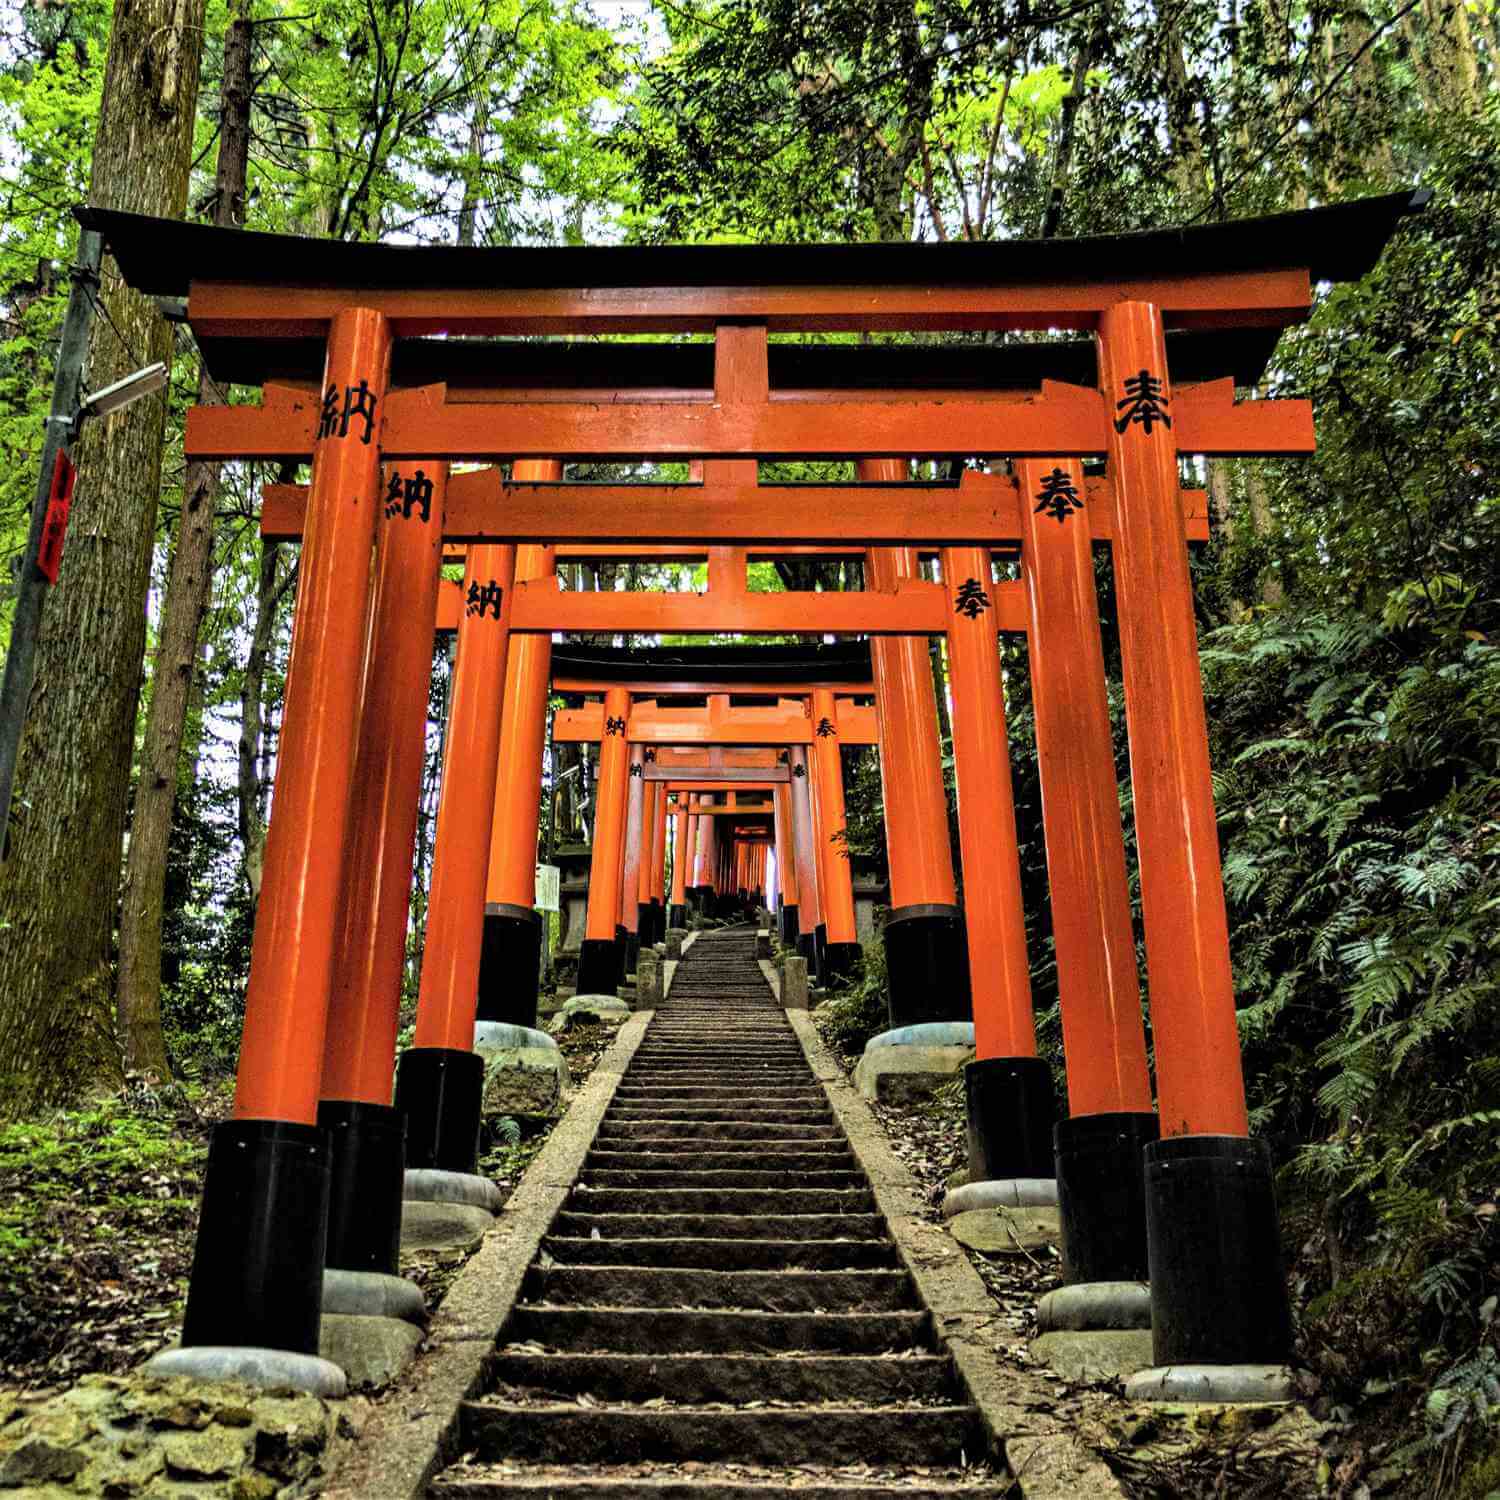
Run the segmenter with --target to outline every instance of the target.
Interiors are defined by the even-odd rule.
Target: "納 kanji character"
[[[606,736],[624,735],[626,727],[626,723],[623,717],[610,716],[606,718],[604,727]]]
[[[399,513],[403,519],[410,518],[415,507],[420,507],[422,522],[430,521],[434,485],[423,470],[418,469],[414,475],[404,478],[398,473],[392,473],[385,501],[385,516],[392,519]]]
[[[492,609],[496,620],[500,620],[503,595],[503,589],[493,577],[487,584],[482,585],[476,580],[470,583],[466,597],[466,611],[468,615],[483,617],[487,610]]]

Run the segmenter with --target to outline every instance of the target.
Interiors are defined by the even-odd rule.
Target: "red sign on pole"
[[[57,584],[76,476],[76,470],[65,451],[60,448],[57,453],[52,477],[48,505],[37,560],[37,567],[50,584]]]

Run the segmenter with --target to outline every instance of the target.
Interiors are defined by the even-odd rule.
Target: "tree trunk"
[[[117,987],[117,1032],[126,1068],[166,1079],[170,1074],[160,1016],[161,941],[167,853],[177,789],[180,750],[198,655],[198,637],[211,592],[211,564],[220,466],[201,462],[187,468],[178,533],[164,602],[131,829],[119,939],[120,960]],[[252,30],[246,0],[231,0],[231,19],[225,34],[214,220],[221,228],[243,225],[249,146]],[[205,371],[200,371],[198,403],[215,404],[221,397]]]
[[[74,452],[80,476],[61,576],[43,622],[34,687],[19,759],[17,785],[28,814],[0,874],[0,1111],[15,1114],[63,1100],[121,1070],[112,1031],[112,942],[120,889],[122,843],[145,642],[145,603],[150,577],[166,403],[150,398],[89,424]],[[98,206],[178,218],[185,208],[199,79],[204,0],[116,0],[92,165],[90,200]],[[172,353],[171,329],[150,302],[125,288],[108,260],[101,294],[106,316],[96,320],[90,351],[89,384],[97,388]]]
[[[280,542],[262,544],[257,591],[257,612],[242,682],[241,703],[241,724],[238,748],[238,829],[242,846],[242,864],[250,894],[252,916],[260,893],[266,831],[263,802],[262,737],[264,722],[264,683],[281,600],[298,576],[295,563],[285,576],[279,576]],[[295,468],[284,464],[277,482],[289,482]]]

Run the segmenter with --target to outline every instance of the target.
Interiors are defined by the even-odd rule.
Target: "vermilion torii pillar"
[[[823,929],[823,913],[814,823],[808,774],[808,758],[803,745],[788,746],[790,781],[789,809],[797,872],[800,929],[796,939],[797,948],[807,962],[809,972],[816,975],[822,972],[819,932]]]
[[[487,880],[477,1016],[481,1022],[507,1022],[534,1027],[546,920],[535,909],[535,867],[552,648],[550,634],[527,634],[512,643],[506,673]],[[517,550],[516,581],[520,582],[555,577],[555,549],[528,545]],[[557,482],[563,477],[563,464],[553,460],[519,461],[513,466],[516,482]]]
[[[473,1050],[483,930],[484,903],[500,735],[496,685],[505,682],[516,552],[513,545],[483,545],[469,549],[465,574],[465,612],[460,625],[434,848],[434,861],[413,1046],[403,1054],[398,1065],[396,1103],[407,1117],[407,1166],[473,1174],[476,1166],[483,1085],[483,1061]]]
[[[331,321],[323,385],[327,393],[314,450],[302,579],[278,759],[276,808],[267,837],[263,883],[254,937],[233,1121],[216,1127],[211,1143],[183,1332],[183,1346],[261,1346],[317,1357],[328,1210],[329,1154],[327,1134],[316,1125],[354,768],[352,727],[358,720],[376,519],[382,500],[379,424],[390,367],[391,332],[383,314],[355,306],[340,312]]]
[[[600,744],[586,929],[579,960],[577,993],[614,995],[623,977],[624,956],[619,927],[622,858],[630,763],[629,745],[625,737],[630,695],[622,688],[610,688],[604,699],[605,726]]]
[[[1037,1057],[998,638],[990,612],[994,582],[988,548],[949,548],[942,555],[942,569],[951,609],[947,640],[952,702],[953,742],[965,894],[965,919],[972,990],[976,1059],[964,1067],[970,1180],[1051,1178],[1054,1105],[1050,1066]]]
[[[884,929],[891,1026],[964,1018],[970,1014],[969,975],[953,868],[928,641],[916,635],[872,638],[871,649],[880,732],[880,760],[892,907]],[[917,575],[916,554],[912,548],[870,548],[866,553],[869,585],[888,590]],[[908,477],[906,460],[865,458],[856,465],[863,482],[902,482]]]
[[[354,771],[357,797],[347,837],[349,869],[359,878],[344,880],[317,1120],[329,1134],[332,1169],[326,1266],[333,1268],[398,1275],[406,1124],[391,1102],[432,660],[426,622],[434,619],[441,571],[446,463],[387,465],[382,478],[388,502],[378,526],[374,591],[365,657]]]
[[[642,870],[649,867],[650,851],[642,847],[645,813],[644,746],[634,743],[629,750],[629,760],[625,828],[621,857],[621,876],[618,936],[622,944],[623,964],[622,978],[635,973],[640,945],[640,895]]]
[[[814,729],[811,745],[814,776],[813,795],[817,844],[824,878],[826,941],[824,956],[827,982],[837,982],[852,977],[860,967],[862,955],[857,935],[853,902],[851,860],[848,852],[842,762],[832,691],[815,688],[810,705]]]
[[[1146,1202],[1155,1356],[1158,1366],[1230,1357],[1242,1362],[1280,1362],[1290,1347],[1290,1319],[1267,1148],[1247,1139],[1248,1125],[1186,539],[1178,499],[1178,453],[1160,307],[1126,299],[1103,311],[1099,324],[1099,382],[1114,415],[1106,441],[1116,509],[1113,550],[1162,1140],[1146,1147]]]
[[[1021,562],[1028,603],[1028,652],[1070,1115],[1057,1125],[1055,1167],[1064,1226],[1063,1269],[1067,1283],[1147,1279],[1143,1150],[1159,1134],[1148,1068],[1098,611],[1085,481],[1077,459],[1026,460],[1018,465],[1024,527]]]
[[[791,946],[796,943],[799,927],[799,891],[796,856],[791,821],[791,794],[789,785],[778,785],[774,791],[776,842],[779,890],[779,937],[784,945]]]
[[[685,929],[687,916],[686,893],[688,878],[688,868],[691,857],[690,830],[692,819],[686,795],[678,794],[673,820],[671,896],[668,912],[668,926],[673,929]]]

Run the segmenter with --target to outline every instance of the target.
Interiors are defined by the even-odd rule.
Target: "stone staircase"
[[[434,1500],[474,1500],[494,1496],[681,1496],[685,1500],[740,1500],[793,1491],[821,1500],[1018,1493],[988,1469],[970,1469],[985,1451],[977,1413],[965,1400],[843,1135],[754,959],[754,931],[747,927],[702,935],[686,953],[671,990],[622,1079],[563,1211],[557,1215],[499,1340],[485,1396],[464,1403],[461,1414],[462,1461],[439,1473],[428,1489]]]

